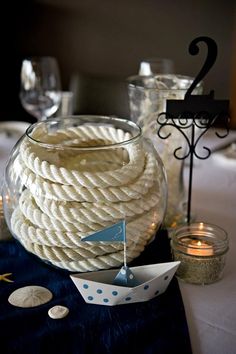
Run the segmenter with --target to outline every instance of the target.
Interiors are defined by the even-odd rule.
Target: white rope
[[[43,259],[59,267],[61,262],[65,268],[72,271],[76,270],[81,271],[85,271],[85,269],[81,268],[81,264],[86,258],[86,264],[90,264],[87,270],[93,270],[100,269],[101,259],[103,259],[103,267],[108,268],[111,263],[111,259],[122,259],[123,249],[123,243],[112,243],[108,244],[100,242],[95,245],[95,243],[83,242],[81,240],[81,235],[74,235],[70,233],[54,232],[37,228],[30,224],[30,222],[25,219],[19,208],[13,212],[12,219],[12,228],[14,233],[19,237],[21,242],[26,249]],[[127,225],[127,259],[128,261],[134,258],[141,253],[149,239],[153,234],[153,229],[149,227],[151,219],[153,222],[153,211],[148,215],[143,215],[139,220],[135,220],[131,223]],[[71,265],[77,263],[77,267],[76,269]],[[65,248],[65,238],[68,244]],[[76,241],[77,242],[73,243],[73,236]]]
[[[50,164],[49,162],[38,157],[34,151],[37,148],[28,142],[24,142],[21,147],[21,155],[24,162],[27,167],[36,174],[53,182],[65,185],[75,186],[79,185],[88,188],[92,188],[96,187],[105,188],[111,186],[115,187],[130,183],[136,179],[139,176],[143,169],[144,161],[144,152],[137,147],[132,147],[132,149],[127,148],[130,158],[130,160],[128,164],[116,170],[101,172],[88,172],[86,171],[82,172],[62,167],[58,167],[54,164]],[[45,151],[40,155],[45,155]],[[69,164],[67,159],[67,161],[67,167]]]
[[[125,217],[127,219],[137,215],[142,214],[155,206],[157,208],[160,197],[153,187],[148,194],[146,194],[142,200],[134,200],[126,203],[122,202],[118,203],[114,203],[111,205],[103,203],[81,203],[69,202],[64,204],[45,198],[41,199],[35,196],[35,200],[28,190],[24,191],[21,196],[19,202],[22,213],[34,224],[44,229],[59,230],[71,232],[79,231],[84,232],[93,232],[110,225],[108,224],[111,222],[115,222]]]
[[[19,202],[19,207],[12,213],[11,224],[13,232],[26,249],[43,259],[59,267],[74,271],[84,271],[109,268],[121,265],[123,261],[123,243],[92,243],[80,241],[82,238],[98,230],[111,225],[118,220],[125,218],[127,223],[127,262],[139,255],[153,235],[160,223],[163,216],[156,213],[162,202],[160,193],[159,178],[161,172],[153,155],[145,153],[141,144],[136,142],[124,144],[115,148],[110,144],[115,144],[130,140],[131,136],[120,129],[108,127],[83,126],[70,128],[66,130],[46,133],[42,128],[32,135],[34,139],[39,141],[44,134],[44,141],[48,146],[41,145],[26,138],[21,145],[20,152],[14,163],[13,169],[15,174],[19,177],[26,188],[22,193]],[[99,151],[95,149],[75,150],[71,147],[85,147],[102,144],[108,146],[106,150]]]
[[[16,234],[20,234],[22,238],[26,240],[30,240],[35,243],[42,244],[49,246],[57,246],[73,248],[74,247],[84,247],[86,243],[88,245],[85,247],[94,248],[96,244],[96,248],[111,245],[110,250],[112,252],[121,249],[123,249],[123,245],[120,243],[109,243],[109,244],[102,242],[97,243],[91,242],[84,242],[80,240],[91,233],[69,232],[58,231],[52,230],[45,230],[40,228],[33,224],[24,216],[19,208],[14,210],[12,217],[12,225],[13,229]],[[138,242],[141,238],[143,243],[145,240],[142,235],[142,232],[146,230],[147,232],[150,222],[154,220],[153,215],[153,210],[139,218],[134,220],[127,225],[127,234],[129,237],[127,241],[128,248],[132,244]],[[108,249],[105,251],[109,253]]]
[[[51,199],[55,200],[70,201],[76,201],[81,202],[85,201],[90,202],[104,202],[108,201],[112,203],[122,201],[128,201],[132,199],[139,199],[142,195],[146,194],[153,185],[157,171],[156,170],[156,163],[154,158],[151,154],[146,157],[147,162],[144,167],[143,173],[132,183],[129,184],[125,182],[121,187],[112,186],[107,188],[91,188],[82,186],[78,183],[77,185],[66,185],[58,183],[55,183],[41,177],[33,172],[22,163],[22,178],[27,188],[29,188],[32,194],[35,194],[41,196],[46,196]]]

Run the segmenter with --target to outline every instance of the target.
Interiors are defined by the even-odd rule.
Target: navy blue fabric
[[[112,307],[86,304],[69,277],[68,272],[51,267],[25,251],[16,241],[0,242],[0,274],[12,272],[13,283],[0,282],[0,354],[7,354],[107,354],[124,354],[128,353],[143,354],[171,354],[179,352],[189,354],[191,350],[187,325],[181,296],[176,278],[173,278],[165,293],[147,302],[123,305]],[[16,289],[27,285],[37,285],[47,287],[53,294],[53,299],[46,304],[30,309],[23,309],[12,306],[8,302],[9,295]],[[168,237],[164,231],[158,233],[156,238],[146,249],[131,265],[139,265],[170,261],[170,251]],[[66,318],[58,320],[51,319],[48,315],[48,311],[51,307],[60,304],[68,307],[70,311]]]

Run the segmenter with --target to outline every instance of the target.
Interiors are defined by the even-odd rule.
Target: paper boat
[[[168,286],[180,263],[181,262],[170,262],[168,263],[162,263],[143,266],[133,267],[130,268],[136,278],[140,284],[134,287],[126,287],[114,285],[112,283],[116,275],[119,270],[108,270],[92,272],[74,274],[70,276],[72,280],[87,303],[93,304],[113,306],[123,304],[147,301],[163,293]]]

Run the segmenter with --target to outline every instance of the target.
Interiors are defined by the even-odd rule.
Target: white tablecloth
[[[236,353],[236,159],[233,161],[218,159],[215,152],[208,160],[197,160],[194,166],[192,203],[192,209],[197,221],[209,222],[218,225],[227,231],[230,240],[230,244],[223,279],[216,283],[209,285],[202,286],[186,284],[181,281],[179,281],[181,291],[185,307],[192,345],[193,354],[232,354]],[[216,146],[225,143],[225,140],[219,139],[211,134],[204,141],[206,146]],[[231,141],[234,136],[236,139],[236,132],[231,132],[227,139]],[[188,170],[188,166],[185,169],[185,182],[187,182]]]
[[[232,354],[236,353],[236,220],[236,161],[229,163],[215,158],[214,154],[207,160],[197,160],[194,165],[192,209],[198,221],[213,223],[225,229],[228,233],[230,240],[230,245],[223,279],[217,283],[209,285],[203,286],[192,285],[179,282],[185,307],[192,345],[193,354]],[[0,123],[0,150],[0,181],[2,176],[6,161],[9,155],[11,149],[16,141],[25,130],[28,124],[23,122],[11,122],[11,127],[13,126],[22,131],[18,134],[14,134],[9,137],[4,133],[5,125]],[[218,139],[211,134],[205,140],[207,146],[214,147],[218,145],[225,144],[225,140]],[[226,140],[232,140],[236,133],[232,133]],[[187,182],[188,167],[185,167],[185,179]]]

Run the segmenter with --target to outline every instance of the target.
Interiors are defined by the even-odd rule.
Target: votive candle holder
[[[214,283],[222,278],[226,259],[226,255],[229,247],[228,236],[225,230],[216,225],[200,222],[176,228],[172,233],[171,240],[171,244],[172,254],[175,261],[179,261],[181,262],[176,274],[179,279],[185,282],[195,284],[201,284],[201,285]]]

